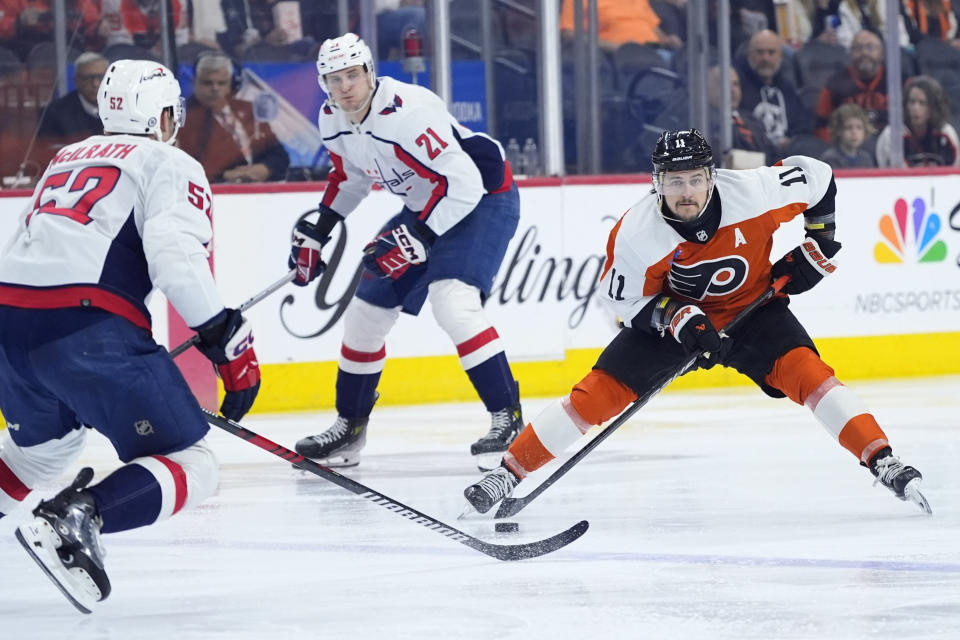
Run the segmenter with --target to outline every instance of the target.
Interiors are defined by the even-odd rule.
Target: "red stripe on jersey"
[[[40,309],[54,309],[80,307],[95,307],[125,318],[140,328],[151,331],[150,319],[132,303],[120,296],[93,286],[70,286],[37,288],[0,285],[0,304],[19,308]]]
[[[424,165],[394,142],[394,148],[396,157],[412,169],[421,178],[437,184],[433,190],[430,198],[418,216],[420,220],[426,220],[439,201],[446,195],[447,189],[447,181],[446,177],[430,169]]]
[[[386,354],[385,349],[385,345],[381,347],[379,351],[375,352],[363,352],[351,349],[345,345],[341,345],[341,355],[348,360],[355,362],[373,362],[379,360],[384,359]]]
[[[504,179],[500,186],[496,189],[488,193],[491,194],[499,194],[508,191],[514,183],[514,180],[511,167],[508,161],[504,160]]]
[[[3,460],[0,460],[0,489],[16,501],[22,501],[31,491],[13,472],[6,464]]]
[[[490,327],[482,332],[456,346],[459,357],[463,357],[477,350],[495,340],[499,337],[494,327]]]
[[[625,212],[614,226],[609,235],[606,247],[606,260],[600,279],[603,279],[612,265],[614,256],[615,241],[621,225],[627,212]]]
[[[175,498],[174,507],[171,515],[175,514],[182,508],[186,501],[187,497],[187,484],[186,475],[181,465],[164,456],[157,455],[153,457],[159,461],[167,467],[173,477],[175,492]]]
[[[342,157],[334,153],[329,153],[334,169],[328,173],[328,185],[324,193],[321,201],[323,205],[332,208],[332,203],[340,192],[340,183],[348,179],[344,170]]]

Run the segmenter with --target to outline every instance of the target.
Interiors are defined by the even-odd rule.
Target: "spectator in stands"
[[[854,168],[869,168],[876,167],[876,162],[873,155],[862,146],[869,136],[874,134],[875,130],[871,125],[869,116],[865,110],[853,103],[847,103],[838,107],[830,117],[829,128],[831,139],[833,146],[823,153],[820,159],[829,164],[835,169]]]
[[[650,0],[651,7],[655,12],[660,20],[660,28],[663,33],[669,36],[674,36],[682,42],[686,42],[687,26],[687,8],[688,0]]]
[[[783,74],[783,40],[779,35],[769,30],[756,32],[749,42],[746,60],[736,66],[741,80],[743,110],[753,115],[763,124],[768,138],[781,150],[787,146],[793,136],[812,133],[812,115],[804,105],[794,86]]]
[[[36,161],[43,168],[60,148],[91,136],[101,134],[103,130],[97,107],[97,95],[101,80],[106,72],[108,65],[106,58],[96,52],[85,52],[78,57],[74,63],[74,82],[76,89],[49,104],[43,115],[38,132],[38,143],[36,151]]]
[[[396,59],[401,57],[404,34],[408,28],[414,28],[420,33],[421,37],[427,38],[426,9],[424,5],[424,0],[377,0],[375,5],[377,28],[377,40],[378,54],[381,59]]]
[[[885,0],[816,0],[812,25],[812,38],[818,38],[824,41],[839,44],[848,49],[850,48],[855,34],[863,30],[869,30],[878,33],[883,33],[885,22]]]
[[[950,0],[902,0],[900,17],[901,45],[916,44],[925,37],[931,37],[947,41],[960,49],[960,40],[957,41],[958,21]]]
[[[49,42],[53,40],[54,21],[52,0],[0,0],[0,40],[7,46],[16,50],[20,57],[25,60],[31,49],[40,42]],[[100,13],[98,3],[94,0],[66,0],[67,33],[77,32],[79,40],[73,43],[77,46],[84,46],[87,39],[95,37]]]
[[[775,148],[769,140],[762,124],[749,113],[744,113],[739,110],[741,99],[741,87],[738,72],[732,67],[730,71],[731,115],[730,125],[732,134],[732,144],[730,149],[722,149],[721,144],[722,139],[719,118],[711,118],[710,142],[714,149],[720,150],[724,168],[752,168],[769,164],[779,159],[772,157],[776,154]],[[708,102],[714,114],[719,114],[722,107],[721,84],[721,66],[713,66],[708,72],[707,81]],[[743,151],[756,153],[756,163],[751,166],[746,166],[742,158],[748,155]]]
[[[829,141],[828,121],[835,108],[842,104],[849,103],[857,104],[867,112],[875,129],[880,130],[887,124],[888,112],[887,79],[885,71],[883,42],[879,36],[871,31],[863,30],[855,35],[850,48],[851,56],[851,64],[829,78],[820,93],[816,113],[817,136]]]
[[[598,22],[597,26],[599,46],[605,50],[612,51],[628,41],[644,45],[651,45],[668,49],[677,49],[683,46],[683,42],[676,36],[664,33],[660,28],[660,19],[651,7],[650,0],[597,0]],[[563,0],[560,21],[562,34],[567,37],[572,36],[574,29],[574,9],[572,0]],[[588,19],[585,12],[585,24]]]
[[[117,44],[135,45],[151,51],[157,55],[161,55],[162,12],[163,4],[156,0],[101,0],[101,14],[102,18],[98,32],[105,39],[105,47]],[[189,22],[187,13],[183,8],[183,0],[168,0],[172,4],[176,46],[186,44],[189,40]]]
[[[942,87],[937,80],[929,76],[920,75],[909,79],[904,88],[904,116],[903,149],[905,164],[910,167],[927,166],[960,166],[959,142],[956,130],[948,121],[950,117],[950,107]],[[891,167],[891,130],[888,125],[881,133],[877,141],[876,152],[878,166]]]
[[[200,56],[197,62],[193,96],[187,102],[186,122],[178,135],[179,147],[199,161],[204,168],[210,182],[256,182],[284,180],[290,162],[288,154],[275,135],[268,123],[255,121],[253,104],[233,97],[240,84],[239,71],[229,57],[219,52],[211,52]]]
[[[309,53],[316,43],[314,34],[319,24],[331,23],[325,33],[337,34],[336,3],[316,2],[312,0],[298,1],[294,8],[294,24],[299,24],[299,29],[288,29],[276,12],[279,0],[221,0],[225,29],[216,36],[222,49],[234,55],[243,57],[249,48],[262,43],[276,47],[286,47],[291,56],[312,57]]]

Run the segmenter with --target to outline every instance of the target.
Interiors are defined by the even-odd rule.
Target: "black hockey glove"
[[[288,269],[297,268],[297,273],[293,282],[298,286],[305,286],[324,272],[327,266],[321,258],[321,250],[330,239],[330,234],[333,228],[342,218],[331,209],[321,204],[318,209],[320,213],[317,223],[313,223],[303,218],[296,223],[292,235],[290,256],[288,260]]]
[[[728,338],[722,338],[706,314],[696,305],[680,302],[663,294],[656,302],[652,319],[653,326],[662,331],[669,329],[670,333],[684,349],[688,355],[700,351],[704,353],[698,360],[699,367],[709,369],[722,360],[733,342]]]
[[[238,421],[250,410],[257,396],[260,385],[260,372],[257,358],[252,345],[253,337],[249,324],[237,309],[225,309],[209,321],[194,329],[198,333],[200,340],[198,348],[212,363],[224,386],[225,398],[220,408],[221,414],[231,420]]]
[[[799,294],[807,291],[821,281],[823,277],[832,273],[836,270],[837,266],[831,259],[837,254],[841,247],[840,242],[823,237],[815,238],[808,235],[801,244],[779,260],[772,266],[771,273],[772,281],[786,275],[790,276],[789,282],[783,287],[782,292],[788,294]]]

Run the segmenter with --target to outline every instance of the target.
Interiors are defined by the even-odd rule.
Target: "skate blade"
[[[503,451],[496,451],[498,452],[493,452],[478,454],[474,455],[475,462],[479,471],[486,472],[493,470],[499,466],[505,452]]]
[[[45,520],[38,519],[33,522],[17,528],[15,534],[18,540],[36,563],[72,605],[84,614],[90,614],[97,599],[95,595],[83,589],[82,585],[76,585],[77,578],[88,578],[84,573],[83,577],[72,574],[64,569],[56,552],[56,541],[59,537]],[[67,584],[72,584],[76,589],[70,589]]]
[[[457,516],[456,520],[480,520],[489,518],[488,514],[483,514],[479,512],[467,501],[465,501],[461,513]]]
[[[904,495],[905,499],[915,503],[928,515],[932,515],[932,510],[927,500],[919,490],[920,478],[913,478],[904,488]]]

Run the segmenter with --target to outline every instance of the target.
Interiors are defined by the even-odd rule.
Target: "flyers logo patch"
[[[709,296],[721,296],[730,294],[740,288],[746,280],[749,270],[748,262],[740,256],[729,256],[722,258],[705,261],[690,265],[672,264],[668,277],[671,289],[678,294],[696,300],[703,300]]]

